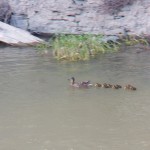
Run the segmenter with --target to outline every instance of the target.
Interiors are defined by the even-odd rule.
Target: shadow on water
[[[85,150],[125,150],[129,149],[136,150],[149,150],[150,146],[150,103],[149,99],[150,95],[149,89],[150,85],[150,51],[139,53],[140,49],[129,48],[116,53],[106,54],[99,56],[99,58],[84,62],[66,63],[62,63],[58,62],[52,58],[38,55],[34,49],[28,48],[23,48],[1,47],[0,50],[0,122],[0,149],[27,150]],[[134,92],[126,91],[122,89],[118,90],[108,89],[99,89],[93,88],[80,90],[70,88],[67,79],[73,76],[75,76],[78,81],[87,80],[91,80],[91,82],[105,82],[124,85],[130,83],[136,86],[138,90]]]

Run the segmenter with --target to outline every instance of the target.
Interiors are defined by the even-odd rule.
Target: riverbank
[[[130,35],[139,35],[137,36],[146,35],[150,35],[150,10],[148,6],[150,5],[150,1],[148,0],[141,1],[139,0],[134,1],[132,4],[128,4],[120,9],[120,11],[114,14],[104,13],[103,8],[103,0],[87,0],[89,1],[83,0],[72,0],[74,1],[67,0],[63,1],[45,0],[46,1],[40,0],[36,1],[20,0],[15,1],[13,0],[9,0],[9,3],[12,9],[13,14],[10,21],[11,25],[30,31],[30,32],[44,35],[45,34],[61,33],[78,34],[86,34],[90,33],[92,34],[115,35],[121,34],[125,35],[126,33]]]
[[[148,16],[150,16],[150,12],[147,6],[150,2],[147,0],[143,1],[137,0],[127,0],[129,1],[121,0],[116,0],[112,2],[111,1],[107,0],[106,1],[100,0],[98,3],[94,0],[84,1],[86,0],[75,0],[70,2],[69,0],[65,0],[65,4],[64,2],[63,5],[60,5],[61,1],[50,1],[46,0],[43,4],[41,0],[37,1],[39,2],[23,0],[22,1],[18,0],[18,1],[9,0],[9,5],[6,1],[8,7],[10,4],[9,13],[11,10],[12,14],[10,20],[10,24],[19,28],[30,31],[32,34],[36,34],[38,36],[49,36],[53,35],[58,37],[57,35],[61,34],[68,35],[74,35],[71,37],[86,35],[91,35],[95,36],[103,35],[102,39],[105,46],[100,45],[98,51],[104,52],[110,49],[113,49],[112,43],[108,43],[111,41],[116,44],[119,40],[127,45],[145,44],[149,46],[149,30],[150,24],[147,20]],[[53,44],[53,54],[57,59],[68,58],[68,54],[72,59],[72,56],[77,58],[77,60],[89,59],[89,56],[97,55],[97,48],[95,48],[96,43],[93,42],[92,39],[89,40],[92,46],[89,46],[89,42],[82,40],[78,41],[76,45],[68,38],[62,45],[55,41],[55,44]],[[39,47],[44,49],[48,47],[45,43],[39,46]],[[65,36],[61,41],[67,38]],[[72,51],[71,47],[75,47]],[[84,49],[81,52],[80,49]],[[85,57],[81,57],[82,54]],[[115,5],[110,5],[112,3]],[[111,9],[106,9],[111,7]],[[69,40],[71,42],[68,44]],[[102,42],[97,43],[101,44]]]

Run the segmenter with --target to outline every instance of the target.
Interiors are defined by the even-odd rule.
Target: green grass
[[[133,46],[139,44],[140,44],[144,45],[149,46],[149,44],[147,40],[143,37],[137,36],[132,35],[132,37],[130,34],[130,37],[129,35],[127,39],[127,37],[124,39],[122,39],[122,42],[128,46]]]
[[[101,35],[86,35],[88,34],[82,35],[71,35],[59,34],[61,35],[57,35],[50,40],[50,42],[38,45],[37,48],[42,54],[45,52],[47,53],[48,50],[52,51],[53,56],[58,60],[76,61],[81,60],[88,60],[102,53],[114,52],[118,51],[122,44],[129,46],[138,45],[136,44],[148,45],[148,43],[146,39],[141,37],[133,36],[129,36],[125,38],[121,38],[123,39],[121,41],[116,43],[110,42],[103,42],[103,36]]]
[[[119,47],[118,44],[114,43],[106,43],[102,42],[102,40],[103,36],[99,35],[59,35],[55,37],[52,43],[52,48],[54,57],[59,60],[77,61],[78,60],[89,60],[90,58],[95,56],[100,53],[112,52],[117,51]]]

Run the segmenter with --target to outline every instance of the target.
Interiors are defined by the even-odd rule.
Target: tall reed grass
[[[51,52],[54,57],[58,60],[76,61],[81,60],[88,60],[91,58],[95,57],[99,54],[103,53],[114,52],[118,51],[122,45],[131,46],[137,45],[140,44],[147,46],[149,46],[149,44],[147,41],[144,37],[134,36],[129,36],[122,38],[120,36],[120,38],[119,42],[113,42],[109,41],[107,42],[104,40],[104,36],[100,35],[75,35],[69,35],[61,34],[53,37],[50,41],[50,42],[38,45],[37,48],[41,53],[41,54]]]
[[[103,36],[101,35],[60,35],[55,38],[54,39],[52,43],[53,54],[55,58],[56,58],[59,60],[65,59],[70,61],[83,60],[87,60],[95,56],[100,53],[112,52],[117,51],[119,47],[118,44],[114,43],[109,43],[103,42]]]

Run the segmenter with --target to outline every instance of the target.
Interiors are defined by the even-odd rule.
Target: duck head
[[[69,80],[71,85],[73,85],[75,82],[75,78],[73,77],[69,78],[71,79],[67,79]]]

